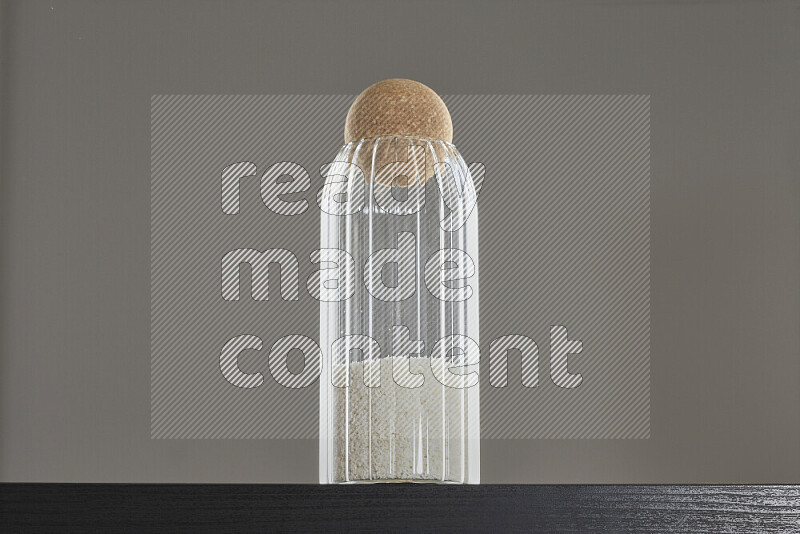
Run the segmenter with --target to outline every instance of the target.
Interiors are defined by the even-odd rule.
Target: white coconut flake
[[[378,359],[381,376],[380,387],[367,387],[364,382],[364,363],[360,361],[349,363],[350,386],[346,388],[334,387],[332,396],[334,417],[333,456],[335,479],[346,481],[393,480],[463,482],[467,463],[468,409],[468,390],[443,386],[432,374],[428,358],[387,357]],[[396,363],[410,366],[411,372],[424,376],[424,384],[417,388],[404,387],[396,383],[392,376],[392,369],[398,359],[404,361]],[[343,373],[342,364],[337,372]]]

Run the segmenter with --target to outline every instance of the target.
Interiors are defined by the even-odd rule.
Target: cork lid
[[[349,110],[345,125],[345,143],[361,139],[387,135],[404,135],[452,142],[453,132],[451,117],[443,101],[432,89],[421,83],[406,79],[389,79],[374,84],[362,92],[354,101]]]

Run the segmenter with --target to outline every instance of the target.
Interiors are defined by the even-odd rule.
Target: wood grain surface
[[[487,486],[364,485],[354,486],[275,485],[42,484],[0,485],[2,532],[145,532],[386,531],[596,532],[800,532],[800,486],[532,486],[517,485]]]

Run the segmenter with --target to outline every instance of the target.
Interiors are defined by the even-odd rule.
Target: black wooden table
[[[800,532],[800,486],[695,486],[687,485],[631,486],[534,486],[516,485],[488,486],[367,485],[353,486],[275,485],[42,484],[5,484],[0,487],[3,532],[144,532],[149,531],[182,532],[346,531],[377,530],[445,531],[643,532]]]

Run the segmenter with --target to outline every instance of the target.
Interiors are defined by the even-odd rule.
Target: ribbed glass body
[[[479,389],[477,378],[479,335],[478,298],[478,230],[477,195],[468,167],[453,146],[441,141],[399,136],[388,136],[355,141],[344,146],[326,172],[326,182],[319,199],[323,211],[321,225],[321,265],[320,286],[321,297],[320,344],[325,358],[320,383],[320,483],[403,482],[479,483]]]

